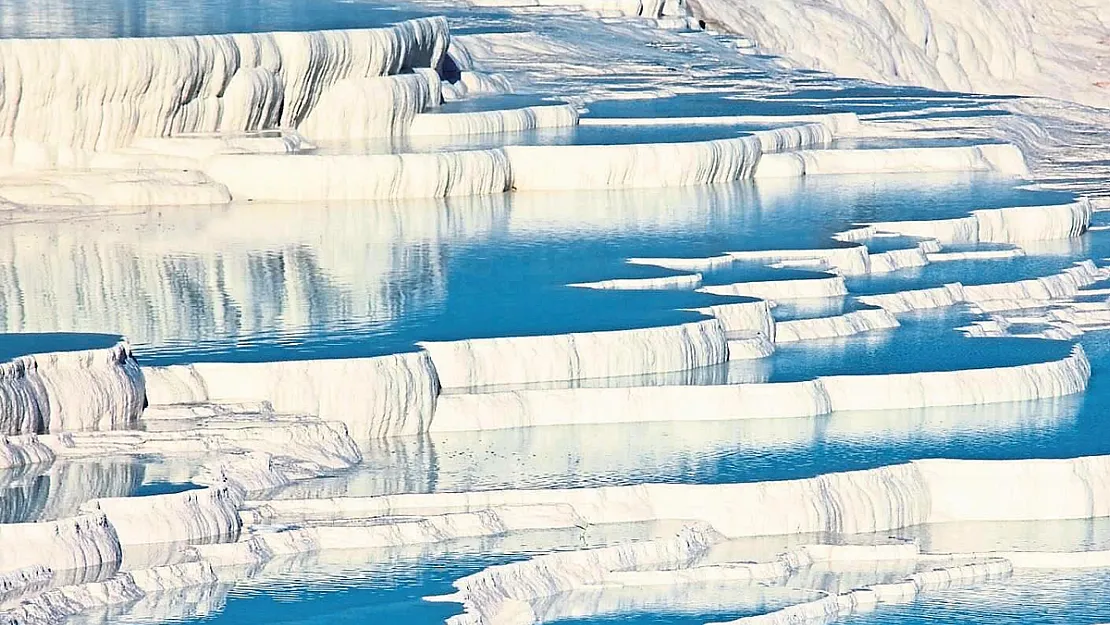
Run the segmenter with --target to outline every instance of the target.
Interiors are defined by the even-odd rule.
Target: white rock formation
[[[681,275],[652,278],[633,278],[613,279],[584,283],[578,283],[567,285],[572,287],[604,290],[693,290],[699,288],[702,283],[702,274],[686,274]]]
[[[1081,346],[1076,345],[1070,356],[1062,360],[1011,367],[865,376],[833,376],[819,378],[829,396],[833,410],[879,410],[936,406],[985,404],[1012,401],[1020,401],[1075,394],[1085,390],[1090,376],[1090,364]]]
[[[829,277],[786,280],[773,280],[717,285],[709,285],[701,287],[701,291],[716,295],[754,297],[771,300],[822,298],[840,297],[849,294],[843,276],[831,276]]]
[[[439,388],[435,369],[425,351],[372,358],[365,358],[257,363],[197,363],[193,365],[143,369],[150,377],[148,397],[151,404],[191,403],[209,401],[269,401],[278,412],[318,416],[325,420],[343,422],[357,438],[413,434],[425,431],[431,418]]]
[[[467,136],[492,133],[506,133],[545,128],[564,128],[578,125],[578,114],[576,109],[569,105],[549,105],[487,111],[451,113],[432,113],[416,115],[408,129],[408,136]]]
[[[202,488],[171,494],[136,497],[96,499],[83,505],[81,509],[95,519],[99,514],[107,518],[123,546],[146,544],[236,538],[241,525],[235,498],[226,486]]]
[[[1091,215],[1091,205],[1088,199],[1084,198],[1075,202],[1057,205],[1016,207],[976,210],[968,217],[927,221],[873,222],[866,228],[841,233],[838,237],[844,240],[864,240],[879,231],[935,239],[942,244],[987,242],[994,243],[1013,243],[1072,238],[1079,236],[1085,232],[1090,223]]]
[[[441,384],[446,388],[470,387],[570,380],[680,371],[725,362],[728,358],[724,328],[718,320],[712,319],[676,325],[627,330],[535,336],[480,339],[446,342],[428,342],[420,344],[430,355]]]
[[[0,365],[0,434],[17,434],[59,432],[70,430],[107,430],[133,427],[143,409],[145,393],[143,379],[128,343],[122,342],[110,348],[71,352],[61,352],[23,356]]]
[[[94,570],[97,576],[102,569],[110,568],[122,559],[122,548],[114,527],[103,514],[90,514],[48,522],[11,524],[0,524],[0,544],[4,545],[3,554],[0,558],[0,573],[8,572],[35,566],[47,567],[55,571],[86,569]]]
[[[510,188],[512,177],[505,148],[431,153],[375,154],[224,155],[214,157],[205,164],[205,173],[226,186],[236,200],[304,201],[317,200],[352,200],[406,198],[429,198],[502,193]]]
[[[755,3],[736,3],[717,0],[689,0],[692,14],[716,27],[744,35],[760,52],[782,56],[799,66],[881,82],[956,91],[1033,94],[1082,102],[1098,107],[1106,102],[1105,73],[1098,61],[1110,29],[1110,10],[1101,2],[1086,0],[973,0],[879,0],[865,4],[848,0],[773,0]]]
[[[1009,144],[985,144],[965,147],[941,147],[919,148],[805,150],[787,153],[764,155],[755,172],[755,179],[798,177],[809,175],[954,172],[992,172],[1022,177],[1028,173],[1024,157],[1018,148]]]
[[[448,394],[440,397],[430,431],[435,432],[499,429],[548,425],[668,421],[702,421],[765,418],[809,417],[831,412],[829,400],[819,382],[700,386],[643,386],[620,388],[592,388],[516,391],[473,394]]]
[[[580,527],[582,522],[567,505],[498,506],[481,511],[392,519],[366,524],[318,525],[298,528],[282,528],[272,531],[263,529],[244,536],[237,542],[194,546],[193,550],[207,561],[219,567],[264,563],[276,557],[339,549],[371,549],[435,543],[465,538],[495,536],[515,531],[562,529]]]
[[[816,339],[846,337],[865,332],[896,327],[900,324],[890,311],[880,308],[876,309],[852,311],[838,316],[780,321],[776,324],[776,342],[793,342]]]
[[[754,332],[758,333],[773,344],[776,337],[776,322],[772,315],[770,302],[761,299],[756,301],[714,305],[694,310],[696,312],[717,318],[724,328],[727,335],[746,334]]]
[[[52,450],[46,445],[34,434],[14,436],[0,436],[0,470],[38,464],[48,464],[54,461],[55,456]]]
[[[377,29],[129,39],[6,39],[0,47],[5,96],[0,105],[0,135],[21,142],[45,144],[59,148],[106,149],[124,145],[136,137],[161,137],[172,133],[217,131],[232,132],[301,125],[334,85],[344,80],[388,75],[419,67],[438,69],[448,46],[447,24],[444,18],[426,18]]]
[[[441,79],[434,69],[423,68],[409,74],[363,78],[348,78],[336,82],[320,96],[318,102],[299,127],[299,131],[315,140],[354,140],[367,138],[400,136],[407,133],[415,118],[426,110],[442,104]]]
[[[552,190],[596,188],[663,187],[721,183],[749,178],[763,150],[759,138],[748,136],[734,139],[697,142],[615,145],[525,146],[511,146],[504,148],[512,164],[513,187],[518,190]]]

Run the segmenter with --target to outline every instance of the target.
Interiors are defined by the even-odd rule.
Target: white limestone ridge
[[[829,71],[839,75],[903,85],[917,85],[939,90],[1040,95],[1101,106],[1106,103],[1106,77],[1097,60],[1110,30],[1110,8],[1095,0],[971,0],[880,0],[866,4],[843,0],[772,0],[756,2],[730,2],[718,0],[689,0],[691,13],[713,27],[744,35],[756,51],[778,55],[802,67]],[[843,46],[844,40],[852,40],[853,46]]]
[[[868,224],[864,227],[839,233],[835,237],[844,241],[864,241],[880,233],[890,233],[934,239],[942,244],[963,243],[1013,243],[1072,238],[1082,235],[1090,224],[1092,209],[1089,199],[1083,198],[1075,202],[1057,205],[1016,207],[976,210],[968,217],[940,220],[879,222]]]
[[[6,96],[0,106],[0,135],[17,141],[86,149],[106,149],[125,145],[136,137],[161,137],[172,133],[249,131],[302,125],[320,103],[327,104],[329,90],[344,81],[392,75],[414,68],[439,69],[450,39],[444,17],[416,19],[377,29],[126,39],[5,39],[0,46]]]
[[[738,419],[815,417],[836,411],[897,409],[986,404],[1059,397],[1085,391],[1090,375],[1090,365],[1082,348],[1077,345],[1069,356],[1060,360],[1018,366],[899,374],[824,376],[804,382],[710,385],[637,386],[618,388],[586,388],[519,390],[449,394],[440,396],[429,430],[433,432],[464,431],[559,425],[638,422],[734,420]],[[819,323],[813,332],[852,331],[837,324]]]
[[[776,342],[795,342],[815,339],[845,337],[866,332],[897,327],[900,322],[889,312],[881,308],[853,311],[836,316],[780,321],[776,323]]]
[[[1027,175],[1028,171],[1024,156],[1016,146],[1009,144],[983,144],[963,147],[931,147],[847,150],[843,149],[807,150],[768,155],[761,159],[754,175],[757,180],[776,178],[793,178],[811,175],[881,173],[918,173],[970,171],[975,172],[992,172],[1019,177]]]
[[[368,549],[439,543],[457,539],[494,536],[516,531],[562,529],[580,527],[582,523],[568,506],[516,506],[508,505],[477,511],[380,520],[373,523],[335,524],[316,524],[306,527],[252,528],[237,541],[193,546],[192,550],[205,560],[220,568],[235,566],[264,564],[274,558],[337,549]]]
[[[416,115],[406,132],[409,137],[430,136],[467,136],[494,133],[506,133],[545,128],[566,128],[579,124],[578,111],[571,105],[544,105],[524,107],[516,109],[453,113],[436,113]]]
[[[440,382],[446,388],[469,387],[605,377],[685,370],[727,361],[727,342],[722,324],[716,318],[677,325],[628,330],[522,337],[475,339],[447,342],[427,342],[419,344],[429,354]]]
[[[97,499],[82,505],[82,511],[91,514],[101,514],[107,518],[122,546],[184,541],[211,540],[234,538],[240,529],[237,502],[229,489],[225,486],[194,489],[179,493],[133,497]]]
[[[894,313],[952,306],[961,303],[971,304],[976,309],[987,312],[994,310],[1042,306],[1051,301],[1075,296],[1083,288],[1110,277],[1110,271],[1105,267],[1097,267],[1092,260],[1079,262],[1057,274],[1005,283],[998,283],[978,285],[948,284],[944,286],[882,294],[864,295],[857,298],[861,303],[882,308]]]
[[[10,468],[41,464],[50,464],[55,458],[55,453],[34,434],[12,436],[0,436],[0,470]]]
[[[273,500],[250,504],[249,523],[264,524],[319,522],[392,516],[429,515],[477,511],[497,506],[568,506],[585,524],[599,524],[673,520],[705,523],[728,538],[827,532],[846,534],[874,533],[923,524],[963,521],[1020,521],[1100,518],[1110,516],[1110,490],[1103,487],[1110,478],[1110,455],[1060,460],[1007,460],[1003,461],[925,460],[859,471],[826,474],[807,479],[731,484],[648,484],[570,489],[514,490],[391,495],[329,499]],[[1023,483],[1021,491],[997,488],[999,483]]]
[[[815,592],[822,597],[760,615],[741,618],[731,623],[774,625],[778,623],[823,622],[875,607],[877,603],[910,602],[921,593],[1010,577],[1014,565],[1003,558],[987,556],[972,561],[934,558],[920,554],[915,544],[872,545],[802,545],[767,561],[709,564],[698,561],[719,538],[696,526],[688,526],[675,538],[541,556],[522,562],[492,567],[455,581],[456,594],[427,598],[433,601],[456,601],[462,603],[466,613],[447,619],[448,625],[529,625],[553,619],[549,610],[535,611],[541,600],[588,588],[603,593],[624,587],[674,587],[674,592],[688,592],[699,582],[729,582],[734,590],[761,582],[771,585],[784,583],[788,577],[822,562],[834,567],[869,563],[874,566],[896,561],[933,568],[914,572],[898,581],[874,583],[839,593]],[[597,615],[597,606],[586,604],[571,613],[580,617]],[[715,587],[717,593],[728,592],[728,587]]]
[[[107,430],[132,428],[143,410],[145,392],[143,378],[129,344],[122,342],[110,348],[71,352],[62,352],[22,356],[0,365],[0,434],[29,434],[78,430]]]
[[[439,384],[431,359],[425,351],[372,358],[366,358],[256,363],[198,363],[190,365],[143,369],[149,379],[148,397],[151,404],[171,404],[213,401],[269,401],[278,412],[316,416],[328,421],[341,421],[358,437],[381,437],[424,432],[434,410]]]

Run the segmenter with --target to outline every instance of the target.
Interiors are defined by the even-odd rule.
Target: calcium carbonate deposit
[[[10,0],[0,6],[0,560],[0,624],[364,622],[467,625],[638,623],[700,624],[1110,622],[1110,108],[1110,4],[1093,0],[577,0],[407,1],[261,0],[173,3],[162,0]]]

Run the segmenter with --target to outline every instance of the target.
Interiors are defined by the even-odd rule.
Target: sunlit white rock
[[[612,279],[586,283],[579,283],[567,285],[572,287],[604,290],[693,290],[699,288],[702,283],[701,273],[653,278],[634,278]]]
[[[717,295],[754,297],[773,300],[840,297],[849,294],[843,276],[831,276],[826,278],[814,278],[790,280],[774,280],[717,285],[709,285],[701,287],[701,291]]]
[[[464,387],[582,379],[684,370],[721,363],[727,361],[727,348],[724,328],[717,319],[675,325],[639,329],[538,336],[477,339],[447,342],[428,342],[420,344],[430,355],[441,384],[445,387]]]
[[[425,18],[378,29],[123,39],[6,39],[0,47],[6,96],[0,106],[0,135],[55,146],[105,149],[125,144],[135,137],[160,137],[174,132],[235,131],[298,126],[307,118],[329,87],[342,80],[395,74],[408,67],[438,68],[447,47],[447,23],[443,18]]]
[[[532,390],[469,394],[448,394],[440,397],[430,431],[438,432],[497,429],[551,425],[667,421],[703,421],[757,418],[809,417],[828,413],[831,409],[820,383],[809,381],[793,383],[697,386],[692,385]]]
[[[119,543],[123,546],[236,537],[241,525],[237,510],[237,502],[226,486],[195,489],[179,493],[138,497],[95,499],[83,505],[82,511],[106,516],[119,538]]]
[[[895,317],[885,309],[876,309],[852,311],[839,316],[780,321],[776,325],[776,342],[792,342],[815,339],[844,337],[866,332],[897,327],[899,323]]]
[[[566,128],[578,124],[577,110],[571,105],[552,105],[550,106],[535,106],[512,109],[472,112],[450,113],[432,113],[417,115],[413,120],[408,130],[408,134],[414,136],[434,135],[443,136],[467,136],[491,133],[507,133],[546,128]]]
[[[6,436],[0,436],[0,469],[4,469],[37,464],[48,464],[54,460],[54,453],[49,447],[41,442],[36,435]]]
[[[424,69],[411,74],[365,78],[350,78],[338,81],[321,94],[316,105],[299,127],[300,131],[312,139],[351,140],[365,138],[399,136],[407,133],[414,119],[422,112],[441,103],[440,79],[434,70]]]
[[[504,193],[513,181],[508,158],[503,148],[452,152],[388,154],[223,155],[214,157],[205,164],[205,174],[227,186],[235,200],[260,200],[283,201],[425,198]]]
[[[142,411],[145,393],[142,375],[127,343],[120,343],[110,348],[23,356],[0,365],[0,432],[7,434],[58,432],[69,430],[107,430],[133,427]]]
[[[0,542],[4,547],[0,562],[0,573],[36,566],[47,567],[56,571],[71,569],[99,569],[120,561],[122,554],[121,545],[114,527],[103,514],[90,514],[49,522],[10,524],[0,524]]]
[[[755,172],[756,179],[833,174],[897,173],[915,173],[969,171],[994,172],[1022,177],[1028,173],[1024,157],[1018,148],[1009,144],[986,144],[974,146],[959,147],[809,150],[778,154],[764,155]]]
[[[368,436],[373,438],[422,432],[430,421],[439,387],[435,369],[425,351],[372,358],[365,358],[257,363],[203,363],[165,368],[153,368],[148,396],[151,404],[187,403],[201,401],[269,401],[278,412],[318,416],[323,419],[342,422],[358,437]]]

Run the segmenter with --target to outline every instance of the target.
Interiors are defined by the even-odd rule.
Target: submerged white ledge
[[[1077,345],[1069,357],[1056,361],[1010,367],[898,374],[828,376],[805,382],[697,386],[691,385],[525,390],[441,395],[429,430],[435,432],[482,430],[558,425],[674,421],[702,421],[771,418],[813,417],[837,411],[884,410],[997,403],[1058,397],[1085,391],[1090,375],[1090,365],[1081,347]],[[834,323],[829,331],[840,330]]]

